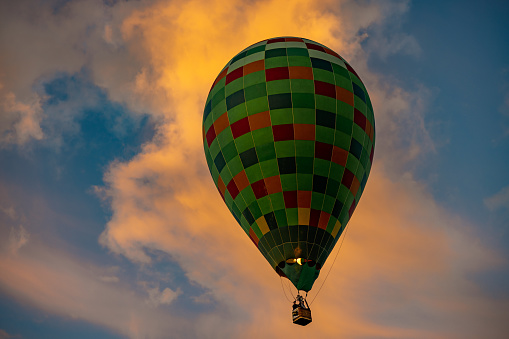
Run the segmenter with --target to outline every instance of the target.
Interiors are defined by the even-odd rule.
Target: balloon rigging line
[[[291,297],[293,295],[291,286],[293,285],[291,284],[289,279],[288,278],[286,282],[287,282],[288,289],[290,293]],[[296,300],[295,296],[294,299],[295,300]],[[297,292],[298,294],[298,289]]]
[[[281,285],[285,296],[288,301],[291,302],[292,302],[288,297],[285,290],[282,279],[281,275],[280,277]]]
[[[290,296],[293,296],[292,288],[292,284],[291,284],[289,279],[286,280],[288,281],[286,281],[288,289]],[[295,301],[296,299],[296,297],[292,297],[294,298]]]
[[[310,305],[312,304],[320,292],[331,271],[334,264],[335,263],[342,246],[343,243],[347,233],[349,224],[347,224],[343,237],[333,262],[325,278],[316,294],[313,299],[309,304]]]

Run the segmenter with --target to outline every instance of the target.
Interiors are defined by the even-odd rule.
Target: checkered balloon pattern
[[[214,81],[206,102],[203,118],[203,136],[206,159],[213,179],[222,198],[239,224],[273,268],[286,259],[301,257],[323,265],[352,215],[364,189],[371,167],[374,152],[375,130],[373,109],[366,88],[353,68],[339,55],[325,46],[305,38],[281,37],[262,41],[247,48],[230,60]]]

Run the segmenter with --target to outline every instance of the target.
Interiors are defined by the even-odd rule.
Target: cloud
[[[214,324],[218,336],[228,337],[228,329],[222,330],[220,326],[224,316],[232,316],[227,314],[220,315],[196,313],[192,320],[183,316],[178,308],[170,307],[175,299],[181,292],[165,288],[161,291],[157,289],[141,290],[125,281],[104,281],[103,273],[110,270],[83,259],[77,258],[67,251],[56,246],[38,242],[33,242],[19,251],[16,256],[0,255],[0,290],[3,294],[22,302],[67,319],[83,320],[132,338],[164,338],[170,332],[178,338],[193,337],[205,337],[200,335],[204,329],[197,329],[194,322]]]
[[[409,93],[369,72],[359,41],[355,42],[355,35],[360,29],[382,20],[382,9],[376,4],[363,8],[369,15],[370,21],[362,20],[356,21],[349,17],[351,13],[356,13],[358,4],[353,2],[326,2],[318,6],[305,1],[298,1],[290,5],[275,1],[240,3],[234,9],[234,15],[214,2],[187,1],[168,4],[158,4],[143,11],[136,11],[122,23],[123,35],[128,42],[139,38],[139,53],[145,50],[147,63],[154,72],[147,76],[151,80],[140,83],[140,92],[154,93],[154,104],[163,106],[159,109],[167,116],[168,123],[161,126],[157,138],[129,163],[114,163],[105,178],[109,185],[108,191],[115,214],[107,230],[101,237],[102,243],[134,260],[145,262],[149,260],[140,247],[147,239],[131,243],[113,227],[117,218],[122,218],[125,210],[135,210],[142,206],[143,214],[138,222],[155,218],[150,212],[153,206],[140,196],[160,197],[172,202],[182,190],[192,190],[196,182],[200,182],[200,192],[211,186],[209,180],[202,178],[208,175],[203,163],[200,122],[204,96],[217,73],[234,53],[248,44],[272,36],[289,34],[302,35],[324,42],[342,53],[357,55],[353,66],[360,69],[373,95],[382,137],[378,147],[386,154],[406,155],[398,162],[405,163],[416,158],[424,144],[434,147],[423,125],[423,93]],[[172,210],[173,224],[183,223],[180,206]],[[134,224],[132,231],[142,238],[145,232],[137,231]],[[130,226],[126,224],[118,229],[127,230]],[[163,97],[158,97],[159,92],[168,93]],[[227,19],[235,16],[236,22]],[[338,32],[337,27],[345,28]],[[170,34],[176,31],[181,34]]]
[[[0,329],[0,339],[20,339],[24,338],[20,335],[14,335],[10,334],[4,330],[2,329]]]
[[[435,203],[424,186],[416,182],[408,175],[398,181],[392,181],[376,169],[372,175],[369,186],[351,222],[350,229],[339,258],[320,294],[312,307],[315,319],[314,333],[324,338],[344,337],[399,337],[426,338],[443,337],[458,338],[492,331],[494,338],[501,337],[506,329],[501,315],[508,310],[507,302],[486,299],[476,284],[466,277],[471,273],[480,273],[503,267],[504,263],[499,254],[492,252],[480,244],[476,238],[464,235],[465,221],[450,215]],[[136,261],[145,261],[145,249],[149,248],[163,250],[176,258],[191,280],[209,288],[216,299],[225,301],[232,310],[249,310],[250,321],[243,322],[243,336],[247,338],[260,336],[275,337],[283,331],[292,335],[294,328],[287,328],[289,321],[284,315],[289,312],[277,277],[237,225],[218,197],[218,193],[205,181],[192,177],[196,182],[185,181],[186,189],[177,189],[173,198],[160,196],[149,189],[135,195],[146,205],[138,209],[132,204],[114,205],[115,217],[109,224],[108,234],[110,248]],[[265,330],[250,324],[266,322],[271,319]],[[341,329],[327,325],[336,323],[337,319],[343,319]],[[321,279],[330,268],[329,263],[324,268]],[[408,329],[401,328],[401,323],[408,323]],[[175,220],[176,211],[180,211],[179,220]],[[456,324],[466,322],[460,329]],[[120,197],[127,198],[124,190]],[[146,206],[155,206],[146,211]]]
[[[20,335],[14,335],[10,334],[4,330],[2,329],[0,329],[0,339],[20,339],[23,337]]]
[[[0,339],[7,339],[12,337],[5,331],[1,329],[0,330]]]
[[[500,108],[501,113],[507,116],[509,115],[509,91],[504,95],[504,99],[503,103]]]
[[[30,235],[22,225],[18,225],[20,226],[16,228],[12,227],[9,236],[9,248],[11,253],[14,254],[23,246],[27,243],[30,237]]]
[[[501,73],[505,80],[504,80],[500,90],[502,93],[502,102],[497,110],[501,113],[503,120],[502,127],[503,131],[502,138],[509,136],[509,127],[506,120],[509,115],[509,77],[508,79],[509,73],[509,67],[503,68]],[[494,140],[497,144],[500,138],[496,138],[497,139]]]
[[[507,186],[503,188],[498,192],[492,196],[485,198],[484,201],[485,206],[489,208],[491,210],[495,210],[503,208],[509,209],[509,186]]]
[[[25,103],[18,101],[14,93],[9,91],[6,91],[0,83],[0,146],[10,144],[14,144],[23,145],[32,139],[39,140],[43,139],[44,134],[39,124],[43,118],[43,112],[41,106],[41,100],[38,95],[34,95]]]
[[[87,69],[94,84],[107,90],[107,94],[112,101],[121,102],[130,107],[130,111],[142,113],[146,112],[148,106],[135,95],[136,75],[142,68],[135,55],[129,50],[119,30],[120,23],[138,6],[145,6],[148,2],[128,1],[119,2],[111,6],[100,0],[90,1],[81,0],[64,2],[56,1],[31,1],[23,0],[12,2],[0,2],[0,47],[3,51],[0,60],[0,146],[25,145],[30,141],[53,140],[61,138],[63,131],[59,128],[50,128],[45,130],[49,122],[63,125],[82,113],[69,105],[57,110],[44,111],[47,98],[44,85],[62,74],[73,75]],[[88,105],[94,105],[94,97],[87,97]]]
[[[119,282],[119,278],[115,276],[100,276],[99,279],[105,282],[115,283]]]
[[[467,278],[469,274],[499,269],[507,264],[498,253],[489,250],[468,233],[473,226],[444,210],[436,204],[424,185],[414,180],[407,167],[426,153],[434,151],[434,144],[424,124],[424,115],[430,91],[423,87],[413,94],[369,71],[357,31],[381,23],[388,14],[376,2],[364,2],[366,15],[357,21],[348,16],[360,4],[346,1],[314,3],[303,1],[288,3],[269,1],[239,3],[226,9],[217,2],[188,1],[156,5],[133,13],[123,24],[123,34],[129,42],[139,39],[139,52],[150,66],[137,87],[140,93],[155,93],[154,104],[166,118],[153,142],[145,145],[141,153],[128,162],[114,162],[105,176],[106,187],[101,190],[111,203],[113,215],[100,239],[103,245],[135,262],[151,263],[150,250],[160,250],[170,254],[181,266],[190,280],[209,289],[216,300],[222,301],[230,311],[238,314],[234,324],[242,324],[240,333],[232,326],[232,337],[268,337],[302,335],[302,331],[311,331],[318,337],[460,338],[488,333],[493,337],[503,337],[507,327],[501,315],[508,310],[508,301],[488,299],[475,283]],[[282,35],[301,35],[324,43],[348,58],[360,74],[372,95],[377,119],[378,143],[374,167],[363,198],[351,222],[350,229],[339,259],[313,308],[315,322],[309,328],[297,329],[289,323],[289,308],[284,301],[279,280],[238,226],[223,204],[209,177],[202,152],[201,137],[201,114],[206,93],[216,74],[231,56],[251,43],[269,37]],[[396,11],[404,11],[404,3]]]
[[[182,292],[179,290],[174,291],[169,288],[165,288],[161,291],[158,286],[153,288],[147,288],[147,292],[149,296],[148,302],[155,306],[167,304],[171,304]]]
[[[385,3],[383,7],[386,7],[382,20],[375,22],[369,28],[365,30],[362,36],[366,51],[384,60],[393,55],[406,55],[414,57],[418,57],[421,53],[421,48],[415,37],[404,32],[402,28],[406,17],[404,14],[410,9],[410,1],[401,1]]]
[[[402,33],[398,33],[388,37],[382,36],[378,36],[371,37],[368,43],[368,48],[374,53],[378,55],[383,59],[385,59],[389,56],[399,54],[404,54],[414,56],[419,56],[421,53],[421,49],[416,39],[412,36]]]
[[[6,215],[12,220],[16,220],[17,216],[16,210],[12,206],[6,207],[0,206],[0,211],[1,211]]]

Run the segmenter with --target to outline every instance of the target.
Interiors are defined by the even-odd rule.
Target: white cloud
[[[182,293],[180,289],[178,289],[175,291],[169,288],[165,288],[161,291],[158,286],[153,288],[146,288],[149,297],[148,302],[155,306],[172,304],[171,303]]]
[[[115,283],[119,282],[119,278],[115,276],[101,276],[98,278],[102,281],[110,283]]]
[[[417,41],[413,36],[403,33],[397,33],[393,34],[389,37],[376,35],[369,39],[368,46],[370,51],[378,55],[383,59],[385,59],[392,55],[400,54],[404,54],[414,56],[418,56],[422,53],[420,46]]]
[[[501,109],[500,109],[503,114],[507,116],[509,116],[509,90],[504,96],[504,100]]]
[[[8,334],[5,330],[1,329],[0,330],[0,339],[5,339],[12,338],[12,336]]]
[[[85,68],[90,71],[92,82],[105,89],[112,100],[126,103],[133,111],[145,113],[148,107],[134,96],[135,78],[141,67],[135,55],[129,49],[120,32],[120,25],[124,18],[139,6],[145,6],[148,2],[122,1],[108,7],[102,0],[88,1],[80,0],[62,3],[42,1],[0,1],[0,48],[2,52],[0,59],[0,146],[23,145],[30,141],[57,140],[68,130],[57,127],[71,123],[82,111],[71,106],[61,107],[60,111],[43,112],[45,98],[42,84],[53,79],[57,75],[78,73]],[[58,126],[51,125],[45,131],[43,125],[50,123]],[[93,97],[82,99],[92,101]],[[89,107],[95,102],[88,102]]]
[[[509,209],[509,186],[507,186],[503,188],[498,192],[492,196],[485,198],[484,201],[485,206],[489,208],[491,210],[495,210],[503,208],[508,209]]]
[[[19,249],[25,245],[26,245],[30,237],[30,235],[22,225],[20,225],[16,228],[12,226],[9,236],[9,249],[12,254],[16,254]]]
[[[369,27],[367,26],[362,27],[361,31],[363,31],[362,39],[364,40],[366,52],[377,56],[383,59],[393,55],[407,55],[417,57],[422,53],[421,48],[415,37],[404,32],[402,28],[406,17],[405,14],[410,10],[410,1],[398,1],[390,2],[379,2],[379,10],[383,13],[377,21],[373,21]],[[357,12],[363,14],[358,16],[365,16],[362,10]],[[369,34],[365,31],[369,28]]]
[[[17,216],[16,210],[11,206],[6,207],[0,206],[0,211],[1,211],[6,215],[12,220],[16,220]]]
[[[2,329],[0,329],[0,339],[23,339],[23,336],[22,336],[18,334],[14,335],[9,333]]]
[[[200,324],[213,324],[217,331],[214,336],[226,338],[230,329],[221,329],[221,324],[229,314],[227,312],[220,315],[201,313],[195,313],[192,319],[184,317],[177,310],[161,306],[170,304],[181,292],[166,288],[162,290],[154,289],[149,291],[149,302],[147,303],[147,291],[134,288],[124,282],[113,283],[98,278],[97,272],[112,271],[99,266],[85,260],[76,258],[72,254],[57,247],[35,242],[15,256],[0,256],[0,292],[20,301],[61,317],[82,320],[114,331],[130,338],[166,338],[169,332],[175,338],[191,338],[204,337],[205,330]]]
[[[14,93],[4,90],[0,86],[0,147],[9,144],[14,144],[23,145],[32,139],[39,140],[43,139],[44,135],[40,126],[40,123],[43,118],[43,112],[41,106],[41,98],[35,93],[26,103],[18,101]]]
[[[154,86],[162,88],[170,98],[156,102],[170,105],[160,109],[168,118],[153,143],[148,143],[139,154],[128,162],[113,163],[105,177],[107,187],[100,191],[110,200],[113,215],[100,239],[103,245],[135,262],[148,263],[150,250],[160,250],[168,253],[179,262],[191,281],[208,288],[214,299],[224,301],[233,311],[248,310],[249,320],[242,323],[242,332],[233,332],[232,337],[277,337],[283,332],[288,336],[301,335],[284,316],[289,310],[282,295],[279,279],[237,225],[214,188],[205,165],[201,141],[201,115],[205,93],[219,70],[230,57],[250,43],[272,36],[301,35],[325,43],[349,59],[366,84],[373,100],[377,122],[377,148],[374,167],[363,198],[351,222],[351,230],[341,254],[341,266],[334,268],[316,304],[316,324],[312,335],[323,338],[349,337],[458,338],[490,331],[494,337],[501,335],[506,327],[501,315],[508,307],[506,302],[492,303],[465,274],[502,267],[504,260],[471,237],[463,234],[469,223],[439,208],[424,185],[415,182],[407,167],[428,152],[434,152],[435,146],[424,123],[427,102],[433,94],[424,87],[409,93],[393,81],[372,73],[367,66],[367,54],[361,48],[358,30],[386,20],[386,7],[376,2],[324,2],[317,4],[301,1],[283,5],[279,1],[239,4],[236,13],[225,12],[214,2],[189,1],[177,4],[161,4],[136,13],[125,21],[124,28],[127,36],[139,35],[143,37],[140,53],[144,52],[153,72],[147,72],[139,84],[139,92],[152,93]],[[348,15],[361,5],[367,14],[356,21]],[[405,3],[395,8],[396,14],[405,10]],[[232,16],[245,24],[226,20]],[[461,329],[454,324],[467,323]],[[338,319],[342,320],[340,328],[336,326]],[[412,323],[403,329],[401,323]]]

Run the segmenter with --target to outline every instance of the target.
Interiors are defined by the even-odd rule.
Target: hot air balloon
[[[215,79],[207,98],[203,118],[203,137],[206,160],[213,179],[222,198],[238,223],[272,267],[279,275],[288,278],[298,290],[308,292],[351,217],[365,187],[373,159],[375,130],[373,109],[366,88],[355,71],[340,55],[323,45],[308,39],[293,37],[280,37],[261,41],[246,48],[230,60]],[[304,324],[312,321],[307,304],[299,294],[298,312],[294,311],[294,322]]]

